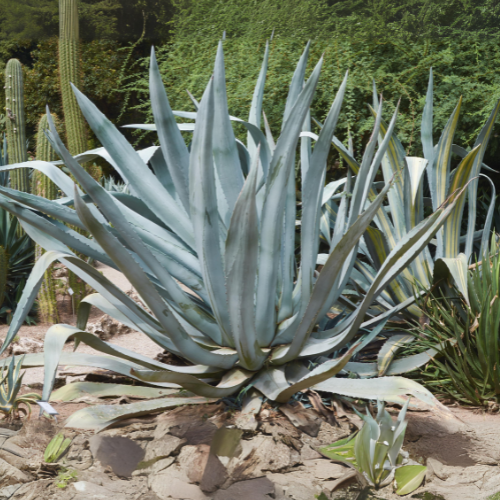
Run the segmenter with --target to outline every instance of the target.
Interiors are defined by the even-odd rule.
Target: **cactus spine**
[[[80,154],[87,150],[87,139],[85,122],[71,87],[70,82],[79,88],[81,83],[80,70],[79,43],[79,25],[77,0],[59,0],[59,6],[60,26],[59,49],[59,64],[60,80],[66,132],[68,148],[72,155]]]
[[[25,162],[27,161],[25,119],[23,77],[21,63],[16,59],[12,59],[7,62],[5,73],[6,115],[6,121],[9,163],[11,164]],[[30,191],[29,180],[29,171],[25,168],[11,171],[10,175],[11,181],[11,188],[26,192]]]
[[[38,296],[39,310],[39,314],[42,322],[55,324],[59,322],[59,317],[57,307],[57,301],[54,280],[52,274],[54,266],[50,266],[45,273]],[[43,115],[40,120],[38,126],[36,150],[36,154],[37,160],[46,161],[53,161],[58,159],[47,138],[44,132],[48,127],[48,122],[47,115]],[[44,174],[36,170],[33,175],[33,193],[51,200],[56,199],[58,193],[57,186]],[[36,245],[35,254],[36,261],[40,258],[44,252],[40,246]],[[56,115],[52,115],[53,120],[58,129],[59,122]]]

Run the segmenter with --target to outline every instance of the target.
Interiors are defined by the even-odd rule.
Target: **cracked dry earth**
[[[32,418],[17,434],[5,429],[0,429],[5,434],[0,456],[0,500],[90,500],[95,499],[118,500],[269,500],[312,500],[323,493],[327,499],[352,500],[358,498],[359,488],[352,470],[322,457],[315,451],[316,447],[329,444],[350,434],[357,421],[350,414],[337,418],[337,424],[311,409],[307,418],[293,425],[283,411],[264,408],[257,420],[228,410],[223,403],[182,407],[145,419],[137,419],[123,422],[120,427],[109,429],[97,434],[64,428],[65,435],[74,438],[67,455],[56,464],[43,464],[43,449],[58,430],[51,420]],[[408,498],[456,500],[484,499],[500,490],[500,442],[497,415],[482,415],[461,409],[452,409],[455,417],[444,422],[428,412],[410,413],[405,447],[413,458],[427,463],[429,469],[425,484]],[[76,477],[63,488],[59,488],[57,474],[62,468],[76,471]],[[398,498],[388,486],[369,497],[391,500]],[[21,457],[6,450],[17,452]]]

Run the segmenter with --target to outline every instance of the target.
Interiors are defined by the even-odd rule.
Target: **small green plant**
[[[15,419],[19,418],[19,412],[21,411],[30,417],[31,414],[31,404],[36,403],[36,401],[41,399],[39,394],[34,393],[30,393],[18,396],[20,390],[24,373],[20,374],[21,367],[24,360],[24,357],[12,357],[9,366],[4,360],[0,373],[0,412],[4,413],[6,417]],[[27,411],[23,408],[18,408],[22,404],[26,406]]]
[[[500,401],[500,375],[498,371],[500,360],[499,343],[500,321],[500,245],[493,236],[489,249],[484,254],[482,260],[462,272],[461,286],[445,278],[437,282],[434,292],[421,299],[420,306],[425,315],[425,324],[417,326],[415,347],[419,349],[434,349],[432,361],[424,371],[418,374],[418,378],[435,392],[439,392],[465,403],[477,405],[498,405]]]
[[[78,476],[78,471],[74,469],[71,469],[63,468],[59,471],[58,476],[58,481],[56,484],[57,487],[62,489],[66,488],[69,484],[71,482],[76,480]]]
[[[379,400],[376,419],[372,417],[368,410],[366,415],[357,414],[365,421],[359,433],[318,450],[325,456],[333,460],[342,462],[354,468],[358,473],[361,482],[368,486],[377,489],[388,485],[395,480],[395,487],[397,495],[407,495],[419,487],[425,477],[426,467],[419,465],[405,465],[407,455],[402,449],[407,424],[405,417],[409,402],[409,398],[395,421],[385,409],[385,404]]]
[[[58,433],[49,443],[46,448],[44,454],[44,461],[47,463],[52,463],[57,462],[60,458],[68,449],[71,444],[72,440],[69,438],[65,438],[62,433]]]

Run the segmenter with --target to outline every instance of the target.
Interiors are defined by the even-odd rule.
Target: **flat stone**
[[[156,474],[149,476],[148,483],[150,490],[162,500],[174,499],[185,500],[211,500],[203,492],[200,487],[194,484],[190,484],[188,478],[185,473],[176,466],[172,466]]]
[[[167,434],[159,439],[155,439],[147,444],[144,461],[148,461],[155,458],[160,457],[168,457],[173,453],[179,451],[182,446],[186,443],[186,440],[174,436]]]
[[[4,487],[16,484],[23,483],[30,481],[30,477],[26,474],[10,464],[4,460],[0,459],[0,487]]]
[[[22,484],[13,484],[11,485],[10,485],[0,489],[0,500],[9,500],[14,494],[18,489],[22,487]]]
[[[221,462],[219,458],[210,452],[200,485],[201,489],[206,492],[214,492],[224,484],[228,478],[226,467]]]
[[[307,444],[305,444],[301,449],[301,458],[303,461],[319,459],[322,455],[313,449]]]
[[[275,491],[275,486],[268,478],[262,477],[264,478],[259,478],[235,483],[225,490],[220,490],[214,494],[214,500],[269,500],[271,497],[267,495],[273,495]]]
[[[330,493],[341,487],[345,487],[350,483],[356,481],[357,473],[356,471],[351,469],[347,469],[344,474],[344,475],[335,480],[331,481],[326,481],[322,482],[322,487]]]
[[[170,427],[169,434],[186,440],[186,444],[191,445],[199,445],[203,444],[210,445],[214,436],[218,429],[216,425],[209,421],[202,421],[195,421],[185,422],[181,424]]]
[[[172,427],[184,425],[186,422],[205,421],[212,416],[224,408],[223,404],[211,404],[207,405],[197,405],[180,407],[168,412],[162,414],[158,417],[157,424],[154,434],[154,439],[159,439],[169,433]]]
[[[206,444],[199,444],[201,445],[193,446],[187,445],[182,448],[177,460],[180,468],[186,475],[191,483],[200,483],[203,477],[210,453],[210,446]]]
[[[137,467],[138,463],[144,458],[144,450],[136,443],[130,439],[118,436],[109,436],[95,435],[90,438],[89,443],[92,454],[105,467],[110,466],[116,475],[122,477],[130,477],[132,473]]]
[[[111,495],[113,495],[113,492],[107,488],[93,483],[88,481],[80,481],[71,483],[71,487],[75,489],[79,493],[84,493],[88,495],[92,495],[92,498],[107,498]]]
[[[276,500],[311,500],[315,498],[315,495],[319,495],[323,492],[322,481],[318,480],[307,470],[301,470],[292,472],[284,474],[267,474],[267,478],[275,484],[275,496]]]
[[[311,470],[312,474],[318,479],[325,480],[333,479],[337,479],[343,476],[349,469],[340,464],[335,463],[331,462],[326,459],[319,459],[321,460],[308,461],[303,464],[307,467],[307,470]]]
[[[280,442],[275,442],[272,437],[259,435],[249,440],[244,440],[241,442],[242,450],[239,456],[230,460],[227,466],[229,478],[234,481],[240,481],[254,478],[265,475],[265,472],[284,472],[300,462],[300,456],[294,450],[295,456],[289,447]]]

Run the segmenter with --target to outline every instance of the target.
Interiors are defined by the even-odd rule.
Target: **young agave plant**
[[[396,478],[396,492],[400,495],[407,495],[419,487],[425,477],[426,467],[419,465],[404,465],[408,458],[408,454],[402,450],[403,443],[407,425],[405,418],[409,400],[406,401],[395,422],[385,408],[384,403],[378,401],[377,415],[374,419],[368,410],[366,416],[358,413],[364,421],[362,428],[355,436],[319,449],[322,454],[329,458],[346,464],[356,469],[362,482],[369,486],[377,489],[388,485]]]
[[[40,399],[40,395],[36,393],[29,393],[18,396],[21,386],[24,373],[20,373],[24,358],[22,357],[18,358],[12,357],[9,364],[7,366],[7,360],[4,361],[0,371],[0,412],[4,413],[7,418],[18,418],[21,403],[28,409],[27,414],[31,416],[31,405]]]
[[[424,203],[431,202],[433,210],[437,210],[454,193],[468,185],[468,228],[466,234],[461,233],[465,204],[464,196],[457,202],[449,218],[430,243],[419,255],[376,299],[377,306],[383,310],[396,306],[414,296],[416,283],[425,288],[430,288],[435,263],[439,261],[450,268],[454,275],[458,272],[465,276],[467,264],[473,254],[475,241],[480,240],[480,255],[487,249],[494,208],[495,187],[488,177],[492,190],[492,200],[483,230],[476,231],[476,215],[478,178],[482,169],[491,170],[482,162],[500,107],[500,101],[496,104],[470,152],[453,143],[462,101],[461,97],[449,119],[437,144],[433,145],[433,76],[431,70],[425,106],[422,117],[421,136],[424,158],[408,157],[395,134],[391,136],[388,147],[381,161],[383,175],[386,182],[393,177],[395,187],[388,193],[388,206],[378,211],[374,219],[375,227],[369,227],[359,247],[360,253],[351,276],[357,292],[363,293],[371,286],[388,255],[413,228],[423,220]],[[338,208],[334,201],[329,200],[323,207],[322,237],[330,243],[331,237],[329,228],[335,221]],[[361,165],[354,159],[352,148],[345,148],[339,140],[334,137],[334,146],[356,175]],[[382,110],[374,87],[372,114],[377,118]],[[464,158],[455,170],[450,171],[452,153]],[[415,305],[411,305],[406,313],[411,319],[420,316],[421,312]],[[379,136],[379,143],[385,140],[388,126],[382,121]],[[430,193],[430,200],[424,199],[425,174]],[[463,283],[459,280],[456,284],[463,290]],[[371,193],[369,199],[373,199],[375,193]]]
[[[2,349],[6,348],[19,327],[23,312],[35,298],[43,271],[56,258],[98,291],[85,299],[77,329],[63,324],[50,328],[46,334],[44,358],[27,356],[25,365],[45,364],[44,401],[49,398],[58,362],[106,368],[158,386],[181,386],[201,396],[221,398],[230,395],[251,384],[272,401],[285,402],[296,392],[314,386],[323,391],[400,402],[403,394],[411,394],[434,405],[437,401],[421,385],[399,377],[371,380],[335,378],[357,347],[332,360],[322,357],[345,347],[363,326],[381,324],[394,310],[364,322],[370,304],[418,254],[445,222],[456,202],[440,207],[432,216],[416,225],[392,250],[357,310],[338,327],[330,328],[326,314],[337,299],[352,270],[358,242],[382,204],[392,184],[388,181],[378,194],[371,185],[392,137],[396,114],[377,150],[382,123],[379,117],[366,151],[350,196],[344,195],[332,245],[319,276],[315,274],[319,241],[319,225],[327,160],[347,81],[343,81],[313,150],[302,148],[302,218],[300,262],[295,263],[295,152],[320,74],[322,59],[305,83],[304,79],[309,45],[298,64],[290,86],[281,135],[276,142],[260,130],[268,47],[255,91],[248,123],[228,115],[222,43],[217,52],[214,72],[195,113],[172,112],[153,52],[151,57],[150,88],[155,124],[141,127],[157,131],[161,147],[136,152],[114,125],[78,90],[74,89],[81,111],[104,148],[72,158],[52,125],[50,131],[51,143],[84,192],[53,164],[35,161],[28,164],[49,176],[69,198],[54,201],[0,187],[0,205],[18,216],[30,237],[47,250],[35,267]],[[159,362],[105,342],[83,330],[91,304],[149,337],[163,348],[191,362],[190,366],[175,366]],[[105,190],[79,165],[97,154],[107,159],[130,188],[131,194]],[[68,248],[123,271],[152,313],[147,312]],[[71,336],[112,357],[60,353],[64,344]],[[231,121],[239,122],[250,132],[246,146],[234,137]],[[86,229],[93,237],[85,238],[60,222]],[[320,364],[310,372],[304,364],[293,361],[314,359]],[[181,131],[194,131],[190,147],[185,144]],[[175,115],[196,121],[178,125]],[[373,192],[369,209],[362,211]],[[28,165],[14,165],[5,168],[23,168]]]

